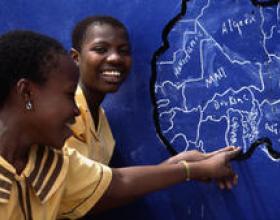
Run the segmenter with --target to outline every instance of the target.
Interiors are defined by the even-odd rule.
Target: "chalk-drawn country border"
[[[263,63],[268,59],[264,49],[263,40],[263,36],[261,30],[262,19],[260,13],[260,9],[252,5],[250,1],[243,0],[238,2],[225,0],[224,1],[212,0],[208,0],[208,3],[202,11],[202,14],[197,19],[206,32],[217,42],[225,53],[229,56],[231,60],[256,62]],[[218,16],[213,17],[213,14],[220,14]]]
[[[176,81],[179,72],[175,73],[171,71],[167,73],[175,75],[175,80],[168,78],[168,76],[162,80],[157,81],[161,76],[157,75],[158,66],[160,58],[169,48],[168,34],[176,24],[185,16],[187,8],[187,1],[182,1],[182,10],[177,16],[168,23],[163,32],[163,46],[158,49],[155,53],[152,60],[152,69],[153,73],[150,86],[153,104],[154,104],[154,117],[157,131],[159,136],[164,143],[171,154],[176,154],[173,144],[176,142],[182,142],[186,150],[192,145],[199,146],[203,151],[204,144],[200,129],[202,125],[210,125],[206,123],[219,123],[225,120],[226,121],[232,118],[230,113],[219,121],[208,121],[200,120],[198,123],[197,136],[188,137],[184,131],[175,131],[176,117],[179,119],[178,112],[186,114],[196,110],[201,110],[201,105],[194,105],[193,108],[188,106],[188,93],[191,87],[195,87],[195,83],[200,83],[196,76],[191,83],[189,79],[183,81],[180,79]],[[263,27],[263,18],[260,10],[252,7],[254,11],[251,18],[249,12],[243,13],[238,17],[242,19],[237,22],[240,26],[236,26],[235,34],[243,37],[245,32],[241,24],[246,24],[246,27],[255,25],[255,30],[258,30],[260,41],[256,40],[259,47],[252,45],[253,53],[249,52],[248,54],[256,54],[256,56],[247,56],[246,52],[239,53],[224,45],[220,44],[219,39],[210,34],[202,22],[206,12],[212,1],[209,0],[203,7],[200,14],[194,18],[195,24],[211,38],[200,39],[203,43],[212,41],[211,43],[221,50],[223,55],[233,64],[241,66],[249,65],[256,66],[254,74],[259,80],[243,80],[253,82],[245,85],[239,84],[240,88],[249,89],[255,92],[262,93],[265,89],[263,78],[263,62],[267,61],[269,53],[266,47],[267,39],[263,36],[269,36],[264,34]],[[181,106],[169,104],[173,102],[166,95],[165,99],[159,100],[158,101],[155,86],[164,90],[164,85],[168,80],[176,86],[181,88],[186,91],[184,98],[185,105]],[[229,108],[227,113],[236,112],[241,114],[242,122],[246,126],[245,137],[242,131],[243,139],[251,141],[253,137],[257,137],[257,129],[260,117],[260,113],[256,116],[256,112],[249,112],[237,109],[233,109]],[[178,57],[184,58],[184,53],[180,54],[183,48],[178,47],[171,60],[166,56],[162,56],[161,64],[173,64],[178,65],[179,61]],[[163,133],[161,129],[160,116],[167,115],[171,113],[167,118],[169,122],[172,126],[167,126]],[[222,25],[222,31],[230,33],[234,20],[228,20],[227,27]],[[210,76],[207,82],[209,85],[218,85]],[[215,68],[220,71],[216,75],[225,75],[225,70],[221,68]],[[253,124],[248,120],[242,120],[250,117],[257,117]],[[225,123],[225,133],[229,132],[233,133],[232,130],[226,130],[228,123]],[[210,100],[214,96],[215,92],[212,97],[210,94],[204,101]],[[168,105],[172,106],[168,110],[161,111]],[[198,96],[189,96],[190,97],[199,97],[199,94],[193,93]],[[201,75],[201,79],[205,80],[205,76]],[[236,91],[238,86],[232,90]],[[259,102],[255,100],[254,105]],[[250,129],[254,131],[251,135]],[[225,90],[229,89],[226,85]],[[225,137],[227,143],[228,141]]]

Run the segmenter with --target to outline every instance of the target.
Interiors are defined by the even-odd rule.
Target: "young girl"
[[[80,85],[77,90],[76,95],[76,101],[81,113],[76,122],[72,127],[74,135],[67,141],[67,145],[71,147],[75,147],[78,151],[87,157],[100,162],[104,164],[108,164],[111,158],[115,146],[115,142],[103,108],[100,106],[107,93],[116,92],[124,81],[129,73],[131,65],[131,57],[129,39],[128,33],[124,25],[114,18],[106,16],[93,16],[85,19],[78,23],[74,29],[72,35],[72,43],[73,47],[71,51],[72,56],[80,71]]]
[[[90,16],[80,21],[74,28],[72,34],[72,45],[71,54],[76,64],[79,68],[80,74],[80,81],[75,98],[81,114],[80,116],[76,118],[76,123],[71,127],[73,131],[73,136],[66,141],[66,146],[77,149],[80,153],[89,158],[95,160],[104,164],[108,164],[111,158],[115,146],[115,142],[106,116],[101,104],[107,94],[112,93],[117,91],[121,85],[126,79],[130,71],[132,59],[128,32],[126,28],[121,22],[114,18],[109,16]],[[204,154],[196,150],[191,152],[184,152],[168,161],[179,161],[181,157],[186,157],[190,160],[199,160],[210,157],[216,153]],[[219,182],[221,188],[231,188],[231,182],[224,183]]]
[[[78,72],[72,60],[60,43],[48,37],[28,31],[13,31],[0,36],[0,171],[0,219],[25,220],[36,219],[47,220],[59,217],[79,217],[89,210],[101,197],[109,185],[113,174],[110,169],[104,166],[87,161],[71,150],[60,152],[64,142],[72,133],[69,127],[74,121],[74,117],[80,114],[74,102],[74,95],[78,79]]]
[[[33,219],[47,220],[59,218],[78,218],[89,212],[97,212],[120,204],[147,193],[190,179],[203,181],[210,178],[234,179],[234,174],[228,162],[239,153],[239,149],[228,149],[211,156],[207,159],[186,163],[187,155],[181,155],[180,162],[177,160],[153,166],[144,166],[116,169],[111,169],[84,157],[74,150],[69,148],[62,150],[65,139],[72,135],[69,127],[79,113],[74,101],[74,96],[78,80],[78,73],[75,65],[58,42],[51,38],[29,31],[13,31],[0,36],[0,157],[0,219],[17,220],[29,220]]]

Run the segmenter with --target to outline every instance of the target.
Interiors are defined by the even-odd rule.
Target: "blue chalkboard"
[[[17,28],[35,30],[52,36],[63,42],[67,49],[71,47],[70,33],[75,23],[87,15],[105,14],[115,16],[127,25],[131,37],[133,56],[133,68],[129,77],[118,93],[109,96],[104,103],[117,144],[117,148],[112,162],[113,166],[157,163],[167,158],[173,152],[194,149],[209,151],[231,144],[241,146],[245,154],[248,150],[250,145],[255,139],[265,136],[271,138],[274,150],[279,151],[280,131],[280,82],[280,42],[279,33],[280,6],[276,0],[225,0],[221,1],[213,0],[105,0],[51,0],[45,1],[1,0],[0,5],[0,33]],[[280,180],[280,162],[262,146],[255,150],[249,160],[232,163],[239,175],[239,185],[231,191],[219,191],[215,184],[185,183],[152,194],[126,207],[111,211],[99,219],[168,220],[201,219],[213,220],[271,220],[278,219],[280,215],[280,195],[278,184]]]
[[[156,127],[160,137],[167,146],[171,154],[185,150],[197,149],[205,152],[217,149],[225,145],[241,146],[244,154],[252,150],[251,143],[263,137],[269,137],[275,145],[271,153],[265,144],[246,162],[237,164],[240,175],[240,184],[233,192],[225,194],[215,194],[208,198],[208,194],[213,192],[203,190],[206,198],[201,204],[201,216],[193,218],[218,219],[278,219],[275,203],[279,200],[279,195],[276,191],[274,183],[277,179],[277,175],[279,167],[280,122],[279,63],[280,59],[279,48],[279,36],[280,6],[277,1],[257,2],[245,1],[221,1],[209,0],[207,1],[182,1],[182,11],[166,27],[164,35],[164,44],[155,54],[153,61],[153,75],[151,85],[153,101],[155,107],[154,114]],[[191,207],[188,215],[193,216]]]

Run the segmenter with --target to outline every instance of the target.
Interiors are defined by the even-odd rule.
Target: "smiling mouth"
[[[104,79],[105,79],[106,82],[111,83],[120,83],[122,80],[122,75],[123,75],[120,71],[112,70],[110,71],[104,71],[101,73],[101,77]]]

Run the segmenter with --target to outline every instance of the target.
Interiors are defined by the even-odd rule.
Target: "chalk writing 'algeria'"
[[[243,18],[238,20],[235,20],[230,18],[226,21],[222,23],[222,34],[227,34],[232,33],[236,31],[237,31],[240,36],[242,36],[243,32],[242,33],[242,28],[246,28],[245,27],[250,25],[254,23],[256,23],[256,19],[254,15],[245,14]]]

